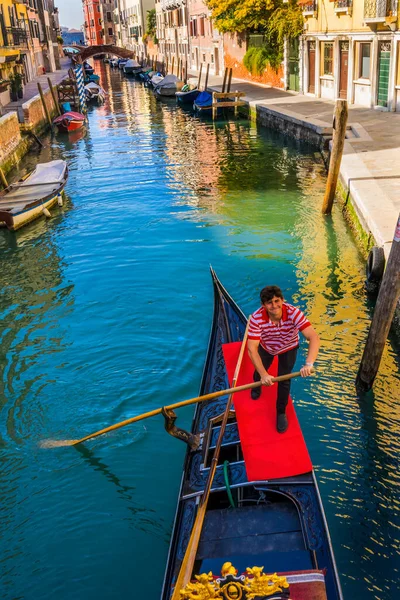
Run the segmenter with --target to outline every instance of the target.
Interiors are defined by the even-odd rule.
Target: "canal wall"
[[[0,118],[0,166],[6,174],[14,167],[18,164],[21,159],[29,150],[32,145],[36,143],[35,139],[31,136],[31,132],[37,135],[42,133],[49,127],[42,103],[40,95],[38,95],[23,103],[19,112],[14,111],[8,113]],[[56,116],[56,109],[50,89],[44,95],[46,105],[52,119]]]

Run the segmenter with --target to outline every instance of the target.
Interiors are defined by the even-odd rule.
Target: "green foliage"
[[[275,8],[275,3],[279,0],[206,0],[206,4],[212,11],[212,18],[217,29],[222,32],[241,32],[247,30],[262,30],[266,28],[270,14]]]
[[[156,9],[152,9],[147,11],[146,22],[146,27],[148,36],[154,38],[156,34]]]
[[[248,71],[254,75],[262,75],[268,65],[270,65],[273,69],[277,70],[283,58],[283,54],[282,45],[272,40],[266,45],[261,47],[250,47],[247,51],[243,59],[243,62]]]
[[[293,39],[302,34],[303,30],[304,21],[301,8],[296,1],[291,0],[290,2],[279,7],[272,13],[268,23],[267,30],[270,36],[274,36],[279,43],[283,43],[285,37]]]

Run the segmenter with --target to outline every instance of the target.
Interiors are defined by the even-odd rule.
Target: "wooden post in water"
[[[331,214],[333,204],[334,200],[341,163],[345,139],[348,114],[347,100],[336,100],[334,122],[334,131],[331,155],[330,158],[328,175],[325,194],[323,201],[322,212],[327,215]]]
[[[226,83],[228,72],[228,67],[226,67],[225,70],[224,75],[222,88],[221,92],[224,93],[225,93]]]
[[[174,67],[175,57],[173,54],[172,59],[172,66],[171,73],[174,74]]]
[[[379,292],[372,321],[357,377],[356,382],[357,387],[365,391],[369,390],[372,386],[377,373],[397,304],[400,297],[400,213],[399,215],[391,249]]]
[[[61,115],[61,112],[60,107],[58,102],[57,91],[57,87],[54,88],[51,81],[49,77],[47,79],[48,83],[52,96],[55,108],[56,111],[58,115]]]
[[[37,85],[41,99],[41,100],[46,117],[49,124],[51,127],[52,123],[51,118],[46,104],[45,99],[42,88],[41,84],[38,81]]]
[[[201,81],[202,71],[202,64],[201,62],[200,67],[198,81],[197,85],[197,89],[200,90]]]
[[[229,93],[231,88],[231,84],[232,76],[233,69],[231,68],[230,67],[229,73],[227,87],[227,93]]]
[[[166,74],[168,74],[169,60],[167,55],[166,60]]]
[[[1,167],[0,168],[0,179],[2,184],[4,188],[7,188],[9,184],[8,183],[4,173]]]
[[[180,76],[181,60],[180,56],[179,58],[178,56],[177,74],[178,79]]]
[[[185,74],[184,83],[187,84],[188,76],[187,77],[188,71],[188,61],[186,56],[185,65]]]
[[[205,82],[204,86],[204,90],[207,91],[208,84],[209,72],[209,63],[207,63],[206,72]]]

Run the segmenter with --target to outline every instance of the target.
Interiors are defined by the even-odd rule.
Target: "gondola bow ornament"
[[[237,571],[233,565],[229,562],[224,564],[221,571],[222,577],[216,578],[212,572],[200,574],[195,576],[195,581],[188,583],[180,592],[181,596],[181,600],[210,600],[218,598],[225,600],[290,600],[289,595],[289,585],[286,577],[275,574],[267,574],[263,572],[264,567],[254,567],[246,569],[246,574],[238,576]]]

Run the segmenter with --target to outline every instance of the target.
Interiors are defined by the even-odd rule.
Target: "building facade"
[[[87,45],[100,45],[104,43],[103,38],[103,26],[100,0],[83,0],[84,25],[85,31],[85,36]]]
[[[370,107],[378,107],[383,110],[400,110],[400,74],[399,51],[400,37],[397,0],[336,0],[324,3],[320,0],[300,0],[305,22],[301,46],[301,89],[305,94],[328,99],[343,98],[350,103]]]
[[[135,51],[139,56],[146,53],[146,46],[143,40],[143,36],[147,31],[147,12],[155,8],[155,4],[154,0],[119,0],[120,7],[121,39],[123,44],[127,49]]]
[[[213,26],[210,12],[203,0],[189,0],[188,6],[189,14],[190,57],[190,64],[192,69],[199,70],[201,64],[203,64],[203,70],[208,63],[210,66],[210,73],[217,75],[222,74],[224,63],[224,55],[223,38]]]
[[[100,5],[101,12],[103,39],[103,44],[116,44],[116,39],[114,23],[114,15],[115,1],[102,1]]]
[[[174,60],[175,68],[178,64],[178,60],[183,65],[189,64],[190,57],[189,50],[190,45],[189,32],[189,17],[188,8],[186,0],[157,0],[156,7],[157,36],[158,40],[159,58],[163,58],[168,59],[170,66]]]

